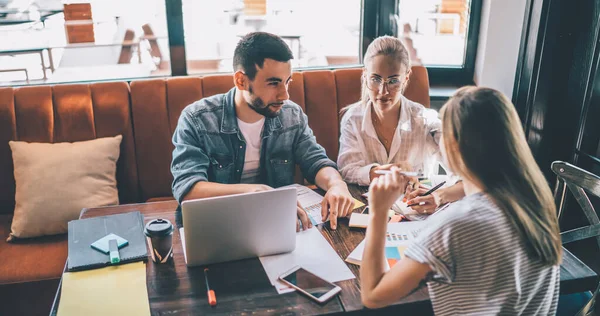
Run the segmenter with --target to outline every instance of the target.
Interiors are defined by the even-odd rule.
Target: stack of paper
[[[316,227],[303,231],[298,232],[296,236],[296,248],[293,252],[284,254],[259,257],[264,269],[267,274],[272,285],[274,285],[279,294],[295,291],[286,285],[282,282],[278,281],[279,276],[296,266],[300,266],[312,272],[318,276],[330,282],[336,282],[355,278],[354,275]]]
[[[387,270],[402,258],[405,249],[416,237],[419,231],[425,226],[425,222],[421,221],[419,222],[406,222],[392,223],[388,224],[386,235],[386,242],[385,247],[386,261],[388,265]],[[345,261],[353,264],[360,265],[362,260],[365,244],[365,240],[363,240],[350,254]]]

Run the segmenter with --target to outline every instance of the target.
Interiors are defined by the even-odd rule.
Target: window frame
[[[364,53],[371,41],[377,37],[385,35],[398,36],[398,27],[394,19],[389,17],[399,14],[399,0],[362,0],[360,4],[360,26],[361,32],[357,52],[360,63],[352,65],[342,65],[316,66],[295,68],[295,70],[305,71],[315,69],[333,69],[355,67],[361,67]],[[427,66],[430,85],[435,86],[447,86],[456,87],[473,83],[474,74],[481,16],[482,0],[470,0],[470,12],[464,65],[459,67]],[[185,35],[183,19],[183,0],[164,0],[166,11],[166,16],[171,73],[168,77],[195,75],[188,73],[187,66]],[[142,78],[156,78],[154,75]],[[37,84],[25,84],[29,85],[39,85]]]
[[[470,10],[464,64],[461,66],[429,66],[425,65],[428,71],[430,84],[440,86],[458,86],[474,84],[474,75],[481,17],[482,0],[470,0]],[[398,26],[388,17],[399,14],[399,0],[362,0],[362,15],[361,24],[362,34],[360,44],[361,50],[359,59],[362,60],[365,52],[372,39],[385,35],[398,36]]]
[[[482,0],[470,0],[470,9],[464,65],[460,66],[426,66],[429,76],[430,85],[437,86],[458,86],[474,84],[474,75],[481,17]],[[361,35],[359,41],[359,58],[361,62],[368,46],[374,38],[385,35],[398,36],[398,25],[388,17],[399,14],[399,0],[361,0]],[[187,60],[185,56],[185,36],[183,20],[182,0],[164,0],[167,7],[167,21],[169,36],[169,44],[171,56],[179,56],[184,58],[171,58],[171,76],[187,76]],[[346,68],[350,65],[334,65],[336,66],[313,67],[303,67],[296,70],[319,69],[329,69]]]

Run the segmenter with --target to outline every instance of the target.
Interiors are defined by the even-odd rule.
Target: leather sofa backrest
[[[171,196],[171,181],[170,165],[173,147],[171,139],[181,112],[186,106],[201,98],[228,91],[233,85],[232,74],[201,77],[179,77],[131,81],[129,85],[125,82],[114,82],[9,88],[0,88],[0,213],[12,213],[14,206],[15,185],[14,181],[12,157],[8,141],[15,140],[34,142],[72,142],[124,134],[117,170],[120,203],[144,202],[149,198]],[[360,100],[362,68],[294,72],[289,89],[290,99],[300,105],[306,113],[317,140],[325,149],[331,159],[336,161],[339,147],[339,112],[343,107]],[[412,68],[411,79],[404,94],[413,101],[429,106],[429,86],[426,68],[417,66]]]
[[[12,213],[14,209],[15,189],[12,156],[8,142],[12,140],[51,143],[80,141],[123,134],[121,152],[117,167],[117,178],[120,202],[127,203],[139,201],[138,187],[139,188],[135,154],[133,132],[131,121],[129,95],[129,85],[125,82],[107,82],[103,83],[45,86],[36,86],[16,88],[0,88],[0,213]]]
[[[170,170],[173,146],[171,142],[171,138],[182,110],[188,105],[199,99],[213,95],[226,92],[233,87],[232,74],[200,77],[185,77],[162,79],[140,80],[131,82],[132,111],[141,195],[143,200],[171,195],[171,183],[173,179]],[[318,142],[324,147],[329,157],[336,162],[339,148],[339,112],[342,108],[360,100],[362,68],[350,68],[347,69],[294,72],[289,89],[290,99],[301,106],[307,115],[312,129]],[[404,94],[410,99],[429,107],[429,85],[426,68],[416,65],[412,70],[412,76]],[[300,181],[301,176],[295,180]]]

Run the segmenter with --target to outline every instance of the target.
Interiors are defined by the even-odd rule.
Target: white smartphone
[[[287,284],[316,301],[320,303],[324,303],[333,297],[341,291],[340,287],[317,276],[301,267],[297,266],[278,277],[281,281]]]

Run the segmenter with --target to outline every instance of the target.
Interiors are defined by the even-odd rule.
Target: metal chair
[[[561,233],[562,245],[590,238],[595,238],[600,248],[600,220],[587,194],[591,194],[600,198],[600,177],[583,169],[562,161],[554,161],[551,166],[552,171],[557,175],[557,182],[554,196],[557,203],[559,219],[561,217],[564,209],[567,189],[569,189],[581,207],[590,225],[566,231]],[[576,315],[596,315],[596,301],[600,294],[600,283],[588,302]]]

